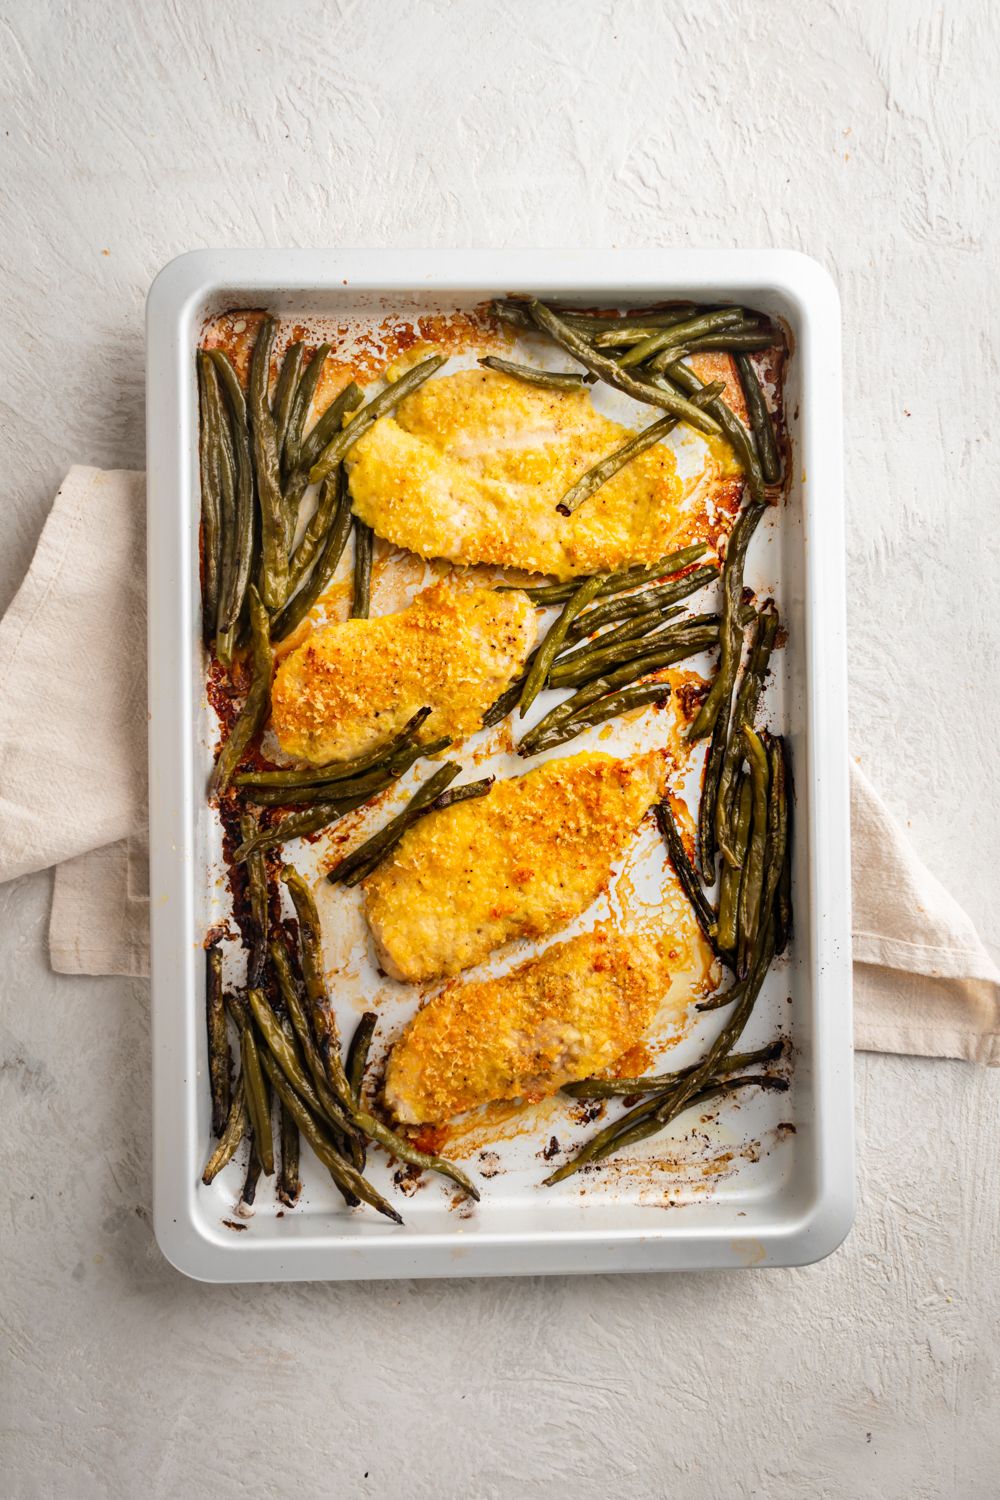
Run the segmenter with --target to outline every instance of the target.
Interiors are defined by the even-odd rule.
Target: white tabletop
[[[781,245],[808,250],[835,274],[844,303],[853,747],[933,868],[972,912],[994,956],[1000,957],[1000,844],[996,486],[998,198],[996,182],[998,11],[983,0],[738,4],[534,0],[168,4],[1,5],[4,169],[0,186],[0,262],[4,267],[1,608],[17,589],[61,474],[71,462],[143,466],[143,297],[157,269],[179,251],[205,245]],[[861,1202],[853,1236],[829,1261],[798,1273],[219,1289],[188,1283],[162,1260],[150,1233],[148,1020],[144,984],[53,977],[44,955],[50,876],[1,887],[3,1168],[12,1207],[2,1220],[4,1495],[74,1499],[246,1495],[421,1497],[762,1496],[777,1500],[995,1496],[1000,1448],[995,1391],[1000,1290],[1000,1077],[959,1064],[863,1056],[857,1062]],[[56,670],[86,670],[69,641]]]

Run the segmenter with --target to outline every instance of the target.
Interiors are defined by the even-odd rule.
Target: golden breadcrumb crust
[[[319,628],[279,663],[272,690],[272,726],[284,752],[317,765],[356,757],[396,734],[425,705],[433,710],[421,728],[420,738],[425,741],[445,736],[457,741],[478,729],[483,713],[517,674],[535,642],[535,612],[523,592],[501,593],[482,588],[462,591],[441,582],[424,591],[405,610],[368,620],[350,620]]]
[[[400,1121],[413,1124],[436,1123],[489,1101],[536,1098],[606,1068],[637,1043],[654,1016],[669,979],[654,943],[634,934],[622,935],[606,923],[592,931],[556,944],[502,978],[452,983],[417,1013],[390,1055],[385,1084],[386,1102]]]
[[[416,982],[456,973],[483,960],[490,952],[513,938],[539,938],[563,926],[594,900],[607,881],[612,862],[619,857],[661,787],[664,753],[655,751],[627,762],[597,751],[551,760],[522,776],[498,782],[486,797],[429,813],[405,834],[399,846],[364,883],[365,909],[382,968],[394,978]]]

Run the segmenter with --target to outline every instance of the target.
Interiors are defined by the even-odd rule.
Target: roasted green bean
[[[630,462],[668,435],[677,425],[677,417],[669,416],[658,420],[587,470],[565,493],[555,507],[557,512],[565,516],[571,515],[576,509]]]
[[[293,596],[313,563],[328,535],[331,523],[341,499],[339,485],[340,471],[326,479],[320,489],[315,509],[291,555],[289,569],[289,596]]]
[[[664,798],[655,805],[654,813],[656,821],[666,845],[671,864],[705,938],[714,952],[718,952],[716,936],[717,916],[702,887],[695,870],[688,857],[668,799]]]
[[[280,461],[283,454],[289,422],[300,373],[304,351],[304,344],[300,339],[287,347],[274,393],[272,404],[272,414],[274,419],[277,449]]]
[[[494,784],[495,778],[491,776],[483,779],[447,789],[431,803],[431,810],[439,811],[465,801],[478,799],[488,794]]]
[[[781,465],[776,442],[772,418],[758,375],[747,353],[737,351],[735,358],[752,431],[756,441],[763,478],[769,484],[778,484],[781,478]]]
[[[247,986],[261,985],[266,956],[268,936],[268,893],[266,864],[263,852],[257,847],[246,858],[248,890],[253,935],[248,963]],[[258,831],[256,820],[249,812],[240,814],[240,832],[242,844],[251,844]]]
[[[783,767],[782,772],[782,789],[785,805],[785,847],[775,899],[776,954],[784,953],[792,931],[792,884],[791,880],[793,791],[791,781],[791,766],[782,740],[781,743]]]
[[[358,516],[353,516],[354,543],[353,588],[350,618],[368,619],[370,613],[374,532]]]
[[[212,1106],[212,1132],[217,1137],[221,1136],[229,1114],[231,1099],[231,1060],[223,992],[223,962],[221,948],[217,942],[213,942],[206,951],[206,1005],[209,1071]]]
[[[696,1003],[695,1008],[696,1012],[705,1012],[725,1008],[734,1003],[740,998],[745,987],[745,981],[737,981],[724,990],[718,991],[707,999]]]
[[[693,316],[698,309],[691,303],[680,303],[667,308],[617,316],[609,316],[603,313],[583,313],[559,307],[552,310],[570,327],[596,339],[599,334],[629,333],[638,329],[638,336],[643,336],[650,328],[667,327]],[[535,325],[528,310],[528,299],[495,299],[490,306],[493,314],[502,321],[518,329],[534,331]]]
[[[717,846],[727,863],[735,865],[737,861],[729,845],[728,834],[737,769],[743,758],[743,747],[739,731],[742,723],[753,725],[778,628],[778,616],[773,604],[766,605],[755,617],[746,667],[736,692],[731,721],[732,729],[723,758],[714,805],[715,837]]]
[[[214,367],[205,350],[199,350],[196,361],[199,397],[199,455],[201,502],[202,605],[204,636],[207,642],[214,639],[219,600],[222,535],[222,505],[219,448],[221,439],[217,424],[220,403],[212,399],[211,387],[217,382]]]
[[[522,738],[518,747],[518,754],[532,754],[538,747],[537,742],[550,734],[562,730],[563,726],[591,704],[608,694],[614,693],[658,669],[658,664],[647,660],[630,662],[616,671],[585,685],[570,697],[550,711]]]
[[[269,949],[283,1004],[305,1060],[319,1104],[317,1111],[335,1128],[338,1147],[346,1152],[354,1134],[353,1125],[347,1113],[346,1103],[335,1098],[328,1081],[328,1074],[311,1025],[302,1004],[286,951],[280,943],[273,942]]]
[[[351,516],[345,477],[341,470],[337,479],[337,498],[333,516],[319,556],[314,564],[310,578],[304,583],[271,622],[271,636],[275,643],[285,639],[307,615],[331,582],[344,550],[350,530]]]
[[[703,618],[689,622],[681,620],[657,629],[638,641],[625,641],[603,649],[599,640],[586,650],[580,651],[554,665],[549,676],[549,685],[554,688],[576,687],[605,674],[622,663],[655,659],[659,661],[664,653],[675,652],[670,661],[679,660],[716,645],[719,638],[718,625]]]
[[[286,864],[282,867],[281,878],[290,893],[299,923],[300,948],[305,986],[313,1028],[330,1085],[345,1111],[350,1112],[353,1107],[353,1099],[341,1056],[340,1039],[335,1012],[329,1000],[325,985],[320,922],[313,894],[305,880],[293,867]]]
[[[262,990],[252,987],[247,990],[247,997],[255,1023],[263,1039],[291,1086],[317,1116],[322,1116],[324,1111],[317,1093],[300,1062],[292,1039],[285,1031]]]
[[[279,1100],[279,1131],[280,1165],[276,1191],[280,1200],[287,1207],[295,1207],[301,1192],[300,1161],[300,1143],[299,1130],[295,1120],[283,1101]]]
[[[215,464],[219,487],[220,516],[218,596],[215,623],[214,651],[217,657],[226,667],[231,666],[235,641],[235,629],[222,633],[221,620],[233,590],[240,583],[239,570],[237,518],[237,472],[232,425],[215,364],[209,357],[205,370],[212,375],[206,386],[212,427],[215,437]]]
[[[225,1126],[216,1148],[203,1169],[202,1182],[208,1186],[223,1168],[231,1161],[242,1140],[248,1126],[243,1074],[236,1081]]]
[[[342,883],[352,887],[368,876],[397,845],[405,833],[431,805],[462,768],[458,762],[446,762],[416,791],[403,811],[336,865],[326,876],[331,883]]]
[[[523,718],[548,679],[554,659],[565,640],[567,630],[573,621],[594,598],[605,579],[605,575],[596,574],[584,580],[564,606],[559,616],[547,634],[535,657],[522,689],[519,702],[519,716]]]
[[[273,1140],[269,1105],[261,1069],[261,1060],[251,1026],[247,1022],[240,1027],[241,1057],[248,1116],[253,1129],[255,1146],[265,1175],[270,1176],[274,1174]]]
[[[445,355],[435,354],[411,369],[360,409],[346,428],[332,438],[310,469],[309,482],[319,482],[338,465],[352,446],[384,414],[388,412],[426,381],[445,361]]]
[[[636,379],[627,371],[622,371],[618,362],[602,354],[541,303],[534,300],[529,304],[532,316],[540,328],[570,352],[593,374],[641,403],[657,406],[704,433],[718,434],[722,431],[717,419],[675,392]]]
[[[748,545],[764,511],[765,506],[755,503],[747,506],[740,512],[730,534],[722,573],[723,589],[720,662],[712,685],[688,733],[689,739],[696,739],[710,733],[724,704],[730,704],[741,655],[742,635],[739,617],[742,600],[744,562]]]
[[[288,546],[275,423],[269,400],[270,356],[277,324],[273,318],[266,316],[259,328],[251,360],[248,401],[255,472],[256,476],[261,544],[260,590],[263,601],[271,611],[284,605],[288,589]]]
[[[762,902],[765,910],[774,910],[785,861],[788,828],[787,795],[785,781],[785,756],[784,741],[776,735],[768,742],[767,751],[769,776],[767,840]]]
[[[329,342],[323,342],[316,350],[299,379],[290,411],[283,454],[283,467],[287,480],[297,471],[302,471],[301,455],[304,429],[330,347]],[[304,481],[309,482],[307,469],[302,475]]]
[[[243,755],[254,737],[263,726],[269,710],[272,660],[269,642],[267,614],[254,586],[250,585],[249,595],[252,662],[252,679],[244,706],[233,725],[217,760],[211,783],[211,791],[218,796],[225,792]]]
[[[742,870],[749,838],[752,809],[752,790],[749,777],[740,776],[734,793],[731,826],[727,831],[727,847],[731,852],[722,865],[719,896],[718,940],[721,948],[728,953],[736,955],[738,935],[738,906]]]
[[[371,750],[349,761],[335,762],[322,766],[303,769],[240,773],[235,779],[236,785],[256,787],[301,787],[321,783],[345,781],[389,762],[395,754],[415,743],[416,733],[432,711],[430,707],[424,707],[411,718],[400,732]]]
[[[750,833],[740,891],[739,908],[738,962],[737,971],[740,978],[745,978],[749,970],[751,954],[755,945],[764,901],[764,888],[768,824],[769,771],[767,751],[759,735],[750,726],[742,725],[740,731],[750,771],[750,783],[752,791],[752,809]]]
[[[743,469],[751,499],[758,502],[765,500],[765,484],[754,440],[739,418],[720,396],[709,402],[708,409],[719,424]],[[706,387],[691,367],[681,362],[675,362],[668,367],[664,376],[652,378],[666,379],[672,389],[678,388],[693,399]]]
[[[713,725],[703,772],[698,814],[697,860],[700,875],[707,885],[714,885],[716,877],[716,831],[715,812],[722,769],[728,743],[731,711],[731,696],[722,705]]]
[[[609,1079],[593,1078],[564,1085],[561,1092],[575,1099],[605,1099],[664,1092],[692,1073],[695,1064],[672,1072],[630,1077],[618,1077]],[[745,1068],[778,1060],[785,1054],[786,1044],[785,1038],[779,1038],[765,1046],[742,1054],[732,1053],[722,1059],[716,1074],[716,1079],[739,1072]]]
[[[361,1017],[356,1027],[348,1050],[345,1068],[353,1096],[357,1101],[361,1101],[365,1071],[378,1019],[375,1012],[366,1011]]]
[[[224,638],[223,650],[231,654],[230,638],[237,627],[247,595],[254,562],[254,474],[246,400],[237,374],[226,354],[220,349],[212,349],[210,353],[229,407],[234,460],[235,494],[233,532],[228,584],[220,601],[217,633]]]
[[[523,743],[518,747],[518,754],[537,754],[565,743],[582,733],[626,712],[650,703],[663,704],[671,693],[670,684],[660,681],[637,683],[614,694],[602,697],[555,729],[548,732],[543,738],[534,741],[526,752]]]
[[[575,635],[575,627],[581,623],[578,619],[567,633],[567,643],[556,657],[556,664],[561,666],[575,662],[588,652],[643,639],[682,613],[679,608],[662,609],[654,607],[625,617],[622,623],[601,634],[592,634],[585,628]],[[581,635],[585,637],[581,643]]]
[[[344,417],[349,413],[354,413],[364,400],[363,389],[352,380],[338,394],[317,421],[300,446],[300,456],[298,466],[308,472],[330,441],[344,429]]]
[[[443,1175],[456,1183],[473,1201],[479,1201],[480,1194],[468,1176],[456,1165],[445,1158],[421,1151],[402,1136],[388,1127],[362,1107],[355,1109],[354,1120],[364,1134],[381,1145],[386,1150],[411,1165]]]
[[[720,1097],[751,1087],[783,1092],[789,1088],[787,1080],[781,1076],[765,1074],[719,1079],[709,1083],[683,1101],[667,1121],[646,1106],[637,1106],[635,1113],[641,1116],[631,1126],[621,1130],[588,1160],[592,1163],[606,1159],[626,1148],[660,1133],[678,1115],[693,1108],[700,1108]]]
[[[261,1174],[262,1165],[256,1149],[254,1136],[252,1130],[247,1133],[249,1151],[245,1175],[240,1197],[240,1209],[252,1207],[255,1201],[257,1185]]]
[[[588,382],[587,378],[574,372],[556,372],[536,367],[524,365],[493,356],[479,358],[480,365],[495,372],[505,374],[529,384],[557,390],[574,390],[584,388]]]
[[[234,853],[232,862],[236,865],[259,850],[269,850],[294,840],[322,830],[369,800],[369,796],[361,796],[354,799],[345,799],[315,804],[291,813],[277,824],[260,831],[249,844],[241,845]]]

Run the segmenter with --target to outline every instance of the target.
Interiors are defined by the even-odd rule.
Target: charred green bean
[[[666,555],[653,564],[624,570],[609,576],[596,595],[596,599],[607,599],[639,587],[649,581],[663,579],[677,573],[702,557],[709,550],[706,543],[694,543],[674,553]],[[522,591],[539,606],[561,603],[570,597],[582,580],[578,578],[568,582],[537,586],[499,585],[498,592]]]
[[[237,1080],[234,1089],[227,1119],[217,1146],[204,1167],[201,1181],[208,1186],[223,1168],[231,1161],[242,1140],[248,1126],[243,1074]]]
[[[672,867],[684,892],[687,897],[703,935],[713,951],[717,951],[716,931],[717,916],[702,887],[695,870],[689,859],[668,799],[664,798],[655,805],[654,813],[658,827],[665,842]]]
[[[320,1052],[331,1088],[345,1110],[349,1113],[354,1105],[344,1068],[336,1016],[327,994],[324,976],[321,929],[316,904],[311,890],[305,880],[293,867],[286,864],[282,867],[281,878],[291,896],[298,920],[302,966],[309,1011]]]
[[[767,605],[755,616],[747,664],[736,692],[731,723],[732,729],[723,758],[714,807],[715,833],[717,846],[727,863],[735,866],[737,862],[729,843],[728,834],[737,769],[744,755],[740,729],[743,724],[753,725],[778,628],[778,616],[773,604]]]
[[[254,466],[256,476],[261,544],[260,590],[263,601],[271,611],[284,605],[288,589],[288,546],[275,423],[269,400],[270,356],[277,324],[273,318],[265,317],[258,330],[251,361],[249,384],[249,408]]]
[[[295,1207],[301,1192],[300,1161],[300,1136],[297,1124],[284,1102],[279,1099],[279,1136],[280,1166],[276,1190],[280,1201],[287,1207]]]
[[[364,1077],[372,1042],[377,1025],[377,1014],[367,1010],[360,1019],[356,1027],[348,1050],[345,1068],[354,1099],[360,1101],[362,1096]]]
[[[222,1135],[230,1111],[231,1097],[231,1059],[223,991],[223,965],[222,952],[218,942],[213,942],[206,951],[206,1009],[210,1087],[212,1103],[212,1132],[217,1137]]]
[[[255,588],[252,584],[249,591],[252,664],[252,679],[244,706],[233,725],[219,755],[212,777],[211,792],[221,796],[227,788],[243,755],[253,739],[263,726],[269,710],[272,661],[269,641],[267,613]]]
[[[474,800],[487,795],[493,786],[495,778],[491,776],[480,780],[449,788],[436,798],[431,805],[432,810],[438,811],[468,800]]]
[[[374,533],[372,528],[355,515],[353,519],[354,543],[353,581],[352,600],[350,618],[368,619],[370,613]]]

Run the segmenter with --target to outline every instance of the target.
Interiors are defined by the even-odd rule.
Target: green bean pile
[[[330,584],[353,526],[342,461],[359,438],[442,365],[445,356],[431,355],[366,403],[359,385],[349,382],[305,435],[305,428],[330,347],[322,343],[303,370],[305,347],[300,341],[288,346],[271,398],[268,381],[277,322],[269,315],[261,321],[254,344],[246,394],[229,356],[219,347],[197,354],[200,427],[199,450],[202,504],[202,608],[204,636],[222,665],[231,666],[236,648],[251,633],[251,588],[255,588],[268,616],[270,641],[279,643],[295,629]],[[355,520],[354,617],[367,617],[370,597],[372,540],[370,530]],[[299,511],[308,484],[320,482],[316,511],[299,538]]]
[[[644,570],[527,590],[539,606],[561,604],[562,610],[520,680],[494,706],[484,722],[497,722],[519,706],[522,716],[542,686],[575,690],[522,736],[517,751],[528,756],[564,743],[586,729],[641,703],[662,701],[670,689],[652,675],[694,653],[718,644],[719,667],[688,733],[690,740],[709,738],[699,811],[696,863],[690,860],[668,799],[654,809],[671,864],[711,950],[733,974],[733,983],[697,1008],[731,1008],[729,1017],[703,1059],[691,1068],[647,1078],[585,1081],[563,1090],[579,1100],[639,1096],[639,1102],[599,1132],[545,1180],[551,1185],[663,1130],[682,1113],[745,1087],[788,1088],[782,1076],[744,1072],[783,1055],[780,1042],[744,1055],[733,1050],[749,1019],[772,958],[786,947],[790,928],[789,770],[784,742],[753,727],[779,624],[773,602],[749,610],[743,600],[745,556],[768,502],[776,499],[783,472],[770,411],[750,354],[782,345],[781,332],[741,308],[706,309],[689,304],[637,316],[561,313],[532,299],[494,302],[495,315],[521,330],[543,332],[594,376],[665,414],[582,476],[556,506],[568,516],[632,459],[668,434],[680,420],[728,441],[743,471],[749,500],[731,529],[723,567],[721,613],[676,618],[675,604],[718,576],[712,564],[693,567],[707,548],[688,548]],[[724,385],[703,383],[685,361],[689,354],[711,349],[732,353],[746,402],[749,429],[723,400]],[[508,363],[505,372],[529,380],[533,373]]]
[[[272,896],[264,859],[246,858],[253,940],[245,993],[223,994],[221,949],[215,942],[207,949],[207,1017],[213,1131],[219,1142],[204,1168],[202,1179],[208,1185],[231,1159],[245,1136],[251,1146],[241,1202],[252,1205],[259,1175],[274,1176],[280,1201],[293,1206],[300,1193],[299,1162],[300,1136],[305,1138],[351,1208],[364,1201],[397,1225],[402,1218],[364,1175],[367,1144],[375,1142],[398,1159],[449,1178],[476,1201],[479,1192],[461,1169],[444,1158],[422,1152],[372,1114],[363,1097],[364,1074],[377,1019],[372,1012],[362,1017],[344,1063],[335,1013],[326,990],[318,913],[309,886],[293,868],[283,865],[280,879],[289,892],[297,919],[297,942],[289,947],[286,924],[271,924]],[[227,1012],[238,1032],[241,1068],[234,1088]],[[275,1154],[273,1113],[277,1104],[279,1153]]]

